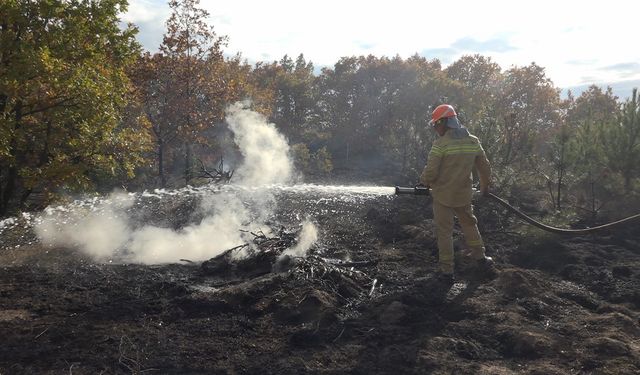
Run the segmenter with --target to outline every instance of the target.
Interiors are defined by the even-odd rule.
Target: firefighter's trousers
[[[478,260],[485,258],[485,250],[483,242],[477,226],[477,220],[473,213],[473,208],[471,204],[460,207],[449,207],[441,204],[434,200],[433,201],[434,220],[436,228],[437,241],[439,252],[439,263],[440,271],[444,273],[452,274],[454,270],[454,258],[453,239],[454,215],[458,217],[460,225],[464,235],[465,241],[471,253],[471,257]]]

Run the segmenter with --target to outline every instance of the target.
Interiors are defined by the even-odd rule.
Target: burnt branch
[[[209,170],[202,160],[198,159],[200,165],[200,169],[198,177],[208,179],[212,182],[217,183],[228,183],[231,179],[235,170],[224,170],[224,160],[221,158],[218,168],[214,168],[211,170]]]

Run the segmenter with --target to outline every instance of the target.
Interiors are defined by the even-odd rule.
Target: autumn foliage
[[[288,139],[297,168],[310,179],[338,179],[383,184],[416,182],[435,134],[426,126],[432,106],[445,102],[455,105],[463,123],[482,140],[495,172],[494,186],[506,195],[526,190],[548,210],[575,209],[593,218],[608,207],[613,211],[612,196],[626,194],[629,202],[639,202],[640,119],[637,94],[624,101],[594,86],[577,97],[564,98],[539,64],[503,69],[489,57],[477,55],[464,56],[446,67],[437,59],[416,55],[410,57],[344,56],[331,67],[316,67],[303,56],[250,64],[240,56],[224,54],[228,37],[217,35],[197,0],[172,0],[163,41],[156,52],[143,52],[135,39],[135,26],[119,27],[118,15],[126,9],[126,0],[82,1],[49,0],[45,1],[4,0],[0,7],[0,216],[17,209],[45,204],[53,194],[77,191],[109,190],[114,187],[143,188],[197,184],[196,167],[203,164],[217,165],[230,147],[224,144],[224,108],[239,100],[251,99],[253,109],[266,115]]]
[[[0,4],[0,215],[12,208],[24,204],[33,192],[45,196],[66,189],[96,189],[96,182],[103,176],[123,181],[131,177],[136,166],[142,163],[148,137],[143,119],[135,119],[125,113],[133,96],[133,90],[125,68],[136,60],[140,50],[133,27],[122,29],[118,28],[118,13],[126,8],[126,1],[110,0],[95,2],[72,2],[61,0],[40,1],[8,0]]]

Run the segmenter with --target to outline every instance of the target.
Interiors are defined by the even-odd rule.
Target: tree
[[[555,173],[555,181],[549,176],[545,175],[547,182],[550,195],[556,210],[562,210],[562,194],[565,183],[565,179],[571,168],[573,160],[571,150],[572,143],[568,126],[564,123],[555,129],[555,133],[550,142],[549,153],[552,169]]]
[[[638,163],[640,159],[640,104],[638,100],[637,89],[633,89],[631,98],[622,104],[621,110],[617,117],[610,123],[602,127],[602,139],[604,146],[604,152],[610,169],[620,173],[624,179],[624,188],[628,194],[632,189],[632,181],[637,178],[640,171],[640,167]]]
[[[170,105],[173,101],[173,94],[169,65],[165,61],[165,56],[158,54],[153,55],[146,53],[140,57],[130,73],[131,78],[140,94],[144,113],[151,125],[150,127],[155,145],[155,158],[160,184],[163,188],[166,184],[165,165],[165,159],[168,149],[178,135],[178,124],[173,117],[175,113],[171,110]]]
[[[614,95],[610,86],[604,91],[598,86],[592,85],[575,100],[569,100],[567,112],[567,119],[573,128],[579,127],[581,123],[588,120],[597,123],[603,123],[609,121],[616,113],[619,109],[618,97]]]
[[[23,205],[35,189],[47,194],[62,186],[85,187],[93,185],[92,177],[99,173],[114,175],[121,173],[131,174],[136,164],[141,164],[145,141],[140,141],[139,132],[124,125],[123,113],[131,89],[126,70],[139,52],[139,46],[135,40],[135,28],[130,26],[121,31],[117,14],[126,10],[126,0],[106,0],[98,2],[83,2],[59,0],[42,1],[8,0],[0,4],[0,215],[4,215],[13,207]]]
[[[304,140],[309,141],[306,137],[312,120],[317,112],[314,91],[316,78],[314,74],[314,68],[312,63],[305,60],[301,53],[294,62],[289,56],[285,55],[281,60],[266,64],[261,62],[257,64],[252,74],[253,80],[253,85],[261,90],[265,99],[270,96],[269,116],[270,121],[276,124],[279,130],[293,143],[299,142]]]
[[[476,114],[487,107],[493,105],[497,97],[499,85],[502,79],[501,67],[496,63],[492,61],[490,57],[485,57],[477,54],[472,56],[467,55],[462,57],[447,67],[445,71],[449,78],[463,85],[464,91],[463,95],[464,101],[464,108],[466,113],[467,125],[472,128],[476,119]]]
[[[369,168],[377,161],[376,169],[384,166],[379,163],[388,165],[390,161],[400,161],[402,172],[415,173],[416,164],[424,164],[427,146],[425,142],[429,135],[426,126],[431,107],[440,97],[448,95],[455,101],[460,99],[460,85],[447,78],[441,70],[440,61],[431,61],[419,56],[413,56],[405,61],[399,57],[391,59],[385,57],[361,56],[341,59],[332,69],[324,69],[318,80],[318,106],[320,118],[332,135],[328,148],[335,159],[336,169],[351,164],[361,158],[366,158]]]
[[[545,75],[544,68],[533,63],[525,67],[514,67],[507,71],[501,84],[499,96],[496,103],[500,127],[499,132],[503,146],[500,152],[495,155],[497,161],[503,165],[513,165],[522,170],[530,169],[531,155],[539,155],[543,153],[545,145],[552,134],[551,130],[560,124],[560,106],[559,91]]]
[[[147,54],[141,57],[132,75],[144,98],[145,111],[151,124],[156,151],[156,162],[160,185],[164,187],[168,180],[167,173],[178,168],[182,169],[185,183],[189,184],[192,174],[191,167],[194,157],[194,145],[200,146],[196,151],[211,146],[214,137],[213,128],[223,120],[225,105],[240,98],[248,92],[250,67],[241,61],[240,56],[224,58],[223,49],[227,42],[227,36],[217,36],[213,27],[207,24],[208,12],[198,7],[200,0],[173,0],[169,2],[172,13],[167,22],[167,30],[160,48],[160,52],[153,55]],[[178,157],[181,152],[183,163],[179,162]]]
[[[604,91],[596,85],[590,87],[575,100],[570,94],[565,105],[567,109],[566,128],[570,136],[568,156],[574,178],[569,190],[572,194],[579,208],[587,211],[594,221],[602,203],[602,198],[598,199],[598,196],[612,196],[603,192],[605,177],[608,173],[601,138],[602,133],[601,129],[609,124],[618,114],[620,106],[610,87]]]
[[[184,169],[185,183],[189,183],[191,176],[191,144],[205,141],[201,137],[201,132],[222,119],[225,101],[224,94],[226,83],[222,79],[221,71],[224,64],[222,47],[226,45],[227,37],[218,37],[212,27],[205,22],[210,13],[198,7],[200,0],[172,0],[168,3],[173,12],[167,22],[167,30],[160,48],[170,69],[172,100],[169,107],[175,114],[171,125],[178,130],[184,149]]]
[[[439,104],[443,97],[452,98],[456,103],[461,100],[460,91],[460,85],[446,77],[441,70],[440,63],[436,60],[430,61],[423,57],[415,55],[405,60],[394,57],[390,71],[391,90],[390,107],[390,123],[386,127],[383,135],[385,150],[391,157],[399,161],[400,165],[400,176],[408,178],[412,181],[416,181],[424,166],[431,143],[435,136],[428,125],[433,106]]]
[[[275,106],[271,119],[288,137],[292,141],[300,141],[311,117],[315,108],[315,103],[312,90],[315,79],[312,63],[305,60],[301,53],[294,63],[289,57],[285,55],[278,65],[282,68],[278,69],[275,79]]]

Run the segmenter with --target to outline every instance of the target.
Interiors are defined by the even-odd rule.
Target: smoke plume
[[[318,234],[317,227],[308,219],[302,224],[302,228],[298,236],[297,240],[297,244],[292,248],[285,250],[280,256],[281,259],[286,256],[297,257],[306,257],[308,251],[311,247],[318,239]]]
[[[286,140],[276,129],[274,124],[270,123],[260,114],[246,109],[246,103],[236,103],[228,108],[226,120],[234,134],[234,140],[244,157],[244,162],[238,171],[239,183],[243,185],[265,185],[290,182],[293,167],[289,153],[289,146]]]

